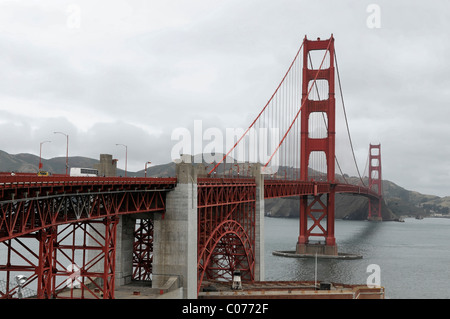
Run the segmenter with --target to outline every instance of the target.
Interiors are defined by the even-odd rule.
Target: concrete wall
[[[166,195],[166,213],[162,216],[155,216],[154,222],[153,273],[153,287],[162,287],[171,276],[178,275],[182,283],[184,298],[197,298],[197,222],[198,218],[197,207],[197,172],[193,165],[185,163],[180,163],[176,166],[178,182],[177,187]]]
[[[114,177],[116,176],[117,164],[117,160],[113,160],[112,155],[108,154],[100,154],[100,163],[93,166],[99,171],[99,176]]]
[[[135,216],[130,215],[121,215],[119,222],[117,226],[116,239],[116,254],[115,277],[115,285],[120,286],[125,285],[130,283],[132,278],[133,264],[132,266],[133,254],[134,235],[134,231],[136,220]]]
[[[197,176],[204,174],[204,167],[199,165],[195,168],[192,164],[181,162],[176,167],[178,183],[175,189],[166,194],[166,214],[151,214],[154,221],[153,254],[153,288],[159,288],[164,287],[168,280],[174,277],[179,278],[183,298],[197,299],[197,230],[198,222],[197,199]],[[116,260],[116,286],[124,285],[131,282],[135,219],[141,217],[137,215],[122,215],[117,227]],[[265,273],[264,262],[264,183],[263,176],[260,172],[260,166],[254,166],[253,173],[256,183],[255,228],[256,226],[255,251],[256,264],[255,269],[255,280],[263,282]]]
[[[261,165],[257,164],[252,167],[252,175],[255,179],[256,183],[256,192],[255,215],[255,271],[255,281],[265,281],[265,258],[264,249],[265,251],[264,242],[264,176],[261,172]]]

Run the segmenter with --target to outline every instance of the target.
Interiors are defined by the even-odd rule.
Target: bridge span
[[[239,268],[243,281],[264,281],[264,198],[299,196],[313,197],[332,192],[359,194],[373,199],[378,198],[376,193],[366,188],[352,185],[266,179],[261,172],[261,165],[254,164],[251,177],[231,178],[207,178],[204,166],[185,163],[178,163],[175,178],[80,177],[56,176],[8,176],[4,173],[0,178],[0,243],[6,247],[6,254],[1,255],[0,268],[11,290],[2,292],[2,298],[14,297],[17,292],[17,286],[14,281],[14,273],[28,273],[26,286],[35,281],[38,298],[53,298],[67,295],[64,278],[72,278],[76,272],[79,284],[75,286],[83,291],[83,297],[98,296],[99,289],[104,298],[114,298],[114,288],[134,281],[151,279],[154,288],[167,286],[167,282],[175,277],[184,297],[195,299],[201,288],[203,280],[230,280],[235,270]],[[16,247],[28,250],[22,241],[26,238],[35,240],[38,248],[32,255],[34,262]],[[67,269],[67,265],[76,265],[76,269]]]
[[[361,186],[339,183],[336,178],[335,165],[338,161],[335,152],[335,73],[340,84],[333,36],[326,40],[304,40],[288,70],[269,101],[237,142],[211,170],[207,171],[205,166],[181,162],[176,167],[176,176],[172,178],[142,178],[43,176],[9,176],[0,173],[0,244],[4,249],[1,254],[0,273],[4,274],[6,290],[0,292],[0,298],[11,298],[19,295],[18,288],[25,288],[35,282],[37,298],[61,298],[73,295],[75,286],[81,298],[95,297],[114,298],[115,287],[137,280],[151,280],[153,286],[165,291],[176,285],[184,298],[197,298],[204,280],[231,280],[235,271],[239,271],[242,281],[264,281],[264,198],[299,196],[300,218],[296,254],[313,254],[319,252],[334,256],[338,255],[334,226],[335,193],[357,194],[369,198],[369,219],[381,220],[381,164],[380,145],[370,145],[369,160],[369,186]],[[249,178],[213,178],[216,171],[233,150],[246,149],[242,144],[256,128],[260,130],[277,128],[283,135],[267,161],[248,159],[240,162],[253,163]],[[265,174],[274,163],[285,168],[284,177]],[[318,61],[311,60],[311,51],[317,51],[323,58]],[[269,140],[262,139],[258,146],[265,150]],[[25,271],[30,275],[21,279],[14,275]],[[25,239],[34,241],[35,246],[24,244]],[[311,244],[318,238],[323,244]],[[325,172],[316,177],[313,172]],[[253,155],[248,146],[248,156]]]

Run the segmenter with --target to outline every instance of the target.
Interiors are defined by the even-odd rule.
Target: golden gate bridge
[[[20,174],[13,175],[0,174],[0,243],[4,248],[0,261],[0,270],[5,276],[4,291],[0,291],[0,298],[16,298],[19,283],[15,283],[13,275],[18,272],[30,273],[20,287],[36,285],[36,298],[68,298],[60,292],[68,289],[61,278],[73,278],[75,269],[67,268],[67,264],[77,265],[77,276],[82,298],[114,298],[118,268],[125,269],[132,268],[118,263],[118,225],[127,216],[135,216],[132,258],[120,258],[133,264],[133,271],[128,274],[136,280],[145,280],[176,264],[187,290],[199,294],[203,280],[230,280],[234,271],[239,270],[244,281],[254,281],[263,278],[262,270],[263,258],[261,237],[265,198],[298,196],[300,203],[299,231],[295,254],[316,254],[338,255],[338,247],[335,237],[335,193],[355,194],[367,197],[369,204],[368,220],[382,220],[381,146],[370,144],[368,157],[369,179],[366,185],[358,168],[347,120],[333,36],[325,40],[310,40],[305,37],[286,73],[265,106],[221,160],[205,165],[177,164],[177,176],[166,178],[39,176]],[[347,181],[336,155],[336,81],[338,85],[350,145],[352,160],[355,164],[360,182],[354,185]],[[278,140],[260,138],[258,143],[251,143],[255,133],[274,128],[280,133]],[[244,158],[239,166],[248,174],[232,175],[234,164],[226,171],[227,161],[231,156]],[[32,250],[23,242],[25,238],[35,240],[38,250]],[[180,237],[164,241],[168,233],[178,233]],[[159,244],[154,244],[154,232],[158,232]],[[74,238],[77,231],[83,239],[81,243]],[[258,161],[257,154],[265,154],[264,161]],[[160,258],[169,249],[172,255]],[[187,254],[188,250],[195,252],[195,258]],[[176,216],[185,216],[181,223]],[[25,257],[24,250],[32,257]],[[336,166],[341,174],[336,174]]]

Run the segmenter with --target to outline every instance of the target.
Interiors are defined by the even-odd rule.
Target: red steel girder
[[[116,230],[119,219],[116,215],[102,219],[78,222],[67,225],[58,232],[59,237],[57,247],[58,257],[56,263],[55,276],[65,279],[55,286],[54,292],[55,298],[64,299],[114,299],[114,291],[116,236]],[[80,287],[75,289],[76,286]]]
[[[142,219],[136,220],[137,226],[134,232],[134,237],[135,239],[133,247],[133,280],[147,281],[151,280],[152,271],[153,253],[153,220],[149,218],[147,219]]]
[[[264,180],[264,198],[287,197],[291,196],[312,195],[320,193],[329,193],[331,188],[332,184],[325,182],[308,182],[293,180]]]
[[[115,259],[117,216],[112,216],[97,220],[70,223],[58,230],[56,225],[22,237],[37,241],[38,248],[36,252],[33,248],[33,243],[22,244],[22,238],[13,238],[2,242],[7,248],[6,261],[4,265],[0,265],[0,271],[6,272],[7,286],[13,288],[1,294],[0,298],[16,298],[17,287],[10,276],[14,273],[29,274],[23,287],[31,287],[34,282],[36,286],[36,298],[40,299],[55,298],[102,298],[106,299],[114,298]],[[12,254],[17,264],[13,264]],[[79,285],[79,289],[74,289],[75,285]],[[62,278],[59,282],[57,278]]]
[[[252,239],[242,225],[236,221],[232,220],[227,220],[216,226],[212,231],[208,239],[198,253],[198,293],[205,275],[207,273],[209,278],[216,280],[222,278],[230,279],[234,270],[240,270],[242,275],[242,280],[254,281],[255,254],[254,249],[254,236]],[[234,239],[230,244],[230,238]],[[240,254],[240,258],[236,257]]]
[[[57,232],[56,225],[45,229],[40,230],[37,236],[39,243],[39,256],[38,266],[36,270],[37,278],[37,299],[47,299],[53,296],[54,273],[55,261],[56,258],[54,245],[56,244],[56,240]]]
[[[92,192],[69,194],[61,194],[13,200],[0,201],[0,241],[30,233],[49,227],[73,222],[100,218],[123,214],[147,212],[157,212],[164,213],[165,209],[165,190],[130,190],[128,191]]]
[[[254,280],[255,256],[255,214],[256,184],[254,179],[199,179],[197,184],[198,191],[198,292],[204,278],[216,280],[231,280],[233,271],[238,269],[241,271],[243,280]]]

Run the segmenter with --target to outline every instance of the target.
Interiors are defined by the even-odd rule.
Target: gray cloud
[[[447,60],[450,44],[448,37],[449,24],[446,14],[450,8],[447,1],[376,1],[381,9],[381,29],[369,29],[366,24],[368,1],[216,1],[206,0],[184,1],[78,1],[80,28],[71,28],[68,22],[75,12],[69,10],[72,1],[46,1],[45,5],[34,1],[0,1],[0,133],[4,137],[0,149],[11,153],[28,152],[38,153],[40,141],[51,139],[53,143],[46,145],[44,157],[64,156],[65,150],[64,139],[52,131],[64,131],[70,135],[70,154],[97,158],[101,152],[111,153],[123,163],[123,150],[114,144],[121,143],[129,145],[129,170],[141,170],[145,162],[163,163],[170,160],[171,132],[177,127],[191,128],[194,120],[203,120],[203,128],[247,127],[272,94],[305,36],[327,38],[333,33],[336,40],[336,49],[348,118],[359,165],[364,167],[369,143],[382,143],[383,177],[410,189],[443,196],[450,194],[448,136],[450,66]],[[351,162],[343,124],[338,125],[338,153],[343,153],[341,162]]]

